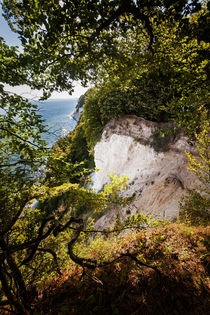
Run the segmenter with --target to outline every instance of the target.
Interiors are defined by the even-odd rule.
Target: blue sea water
[[[48,131],[43,135],[43,139],[47,142],[48,146],[52,146],[56,140],[66,135],[69,131],[73,130],[76,125],[76,121],[71,117],[77,103],[77,99],[52,99],[47,101],[39,102],[33,102],[38,105],[39,113],[43,118]]]

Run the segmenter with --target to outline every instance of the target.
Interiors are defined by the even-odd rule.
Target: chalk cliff
[[[128,188],[124,193],[125,197],[135,195],[135,199],[129,207],[114,209],[102,217],[97,222],[97,227],[106,227],[113,223],[116,216],[125,217],[129,212],[133,213],[142,212],[170,220],[176,218],[178,214],[180,197],[185,193],[187,187],[191,188],[198,184],[197,178],[187,168],[187,159],[185,155],[185,150],[190,151],[195,153],[195,149],[187,143],[187,139],[182,132],[173,132],[173,124],[169,123],[158,123],[145,120],[135,116],[125,116],[120,118],[111,120],[105,127],[100,141],[95,145],[95,166],[101,170],[94,175],[94,188],[100,190],[104,184],[108,182],[108,174],[115,172],[118,176],[129,175],[129,183]],[[166,131],[172,131],[170,135]]]

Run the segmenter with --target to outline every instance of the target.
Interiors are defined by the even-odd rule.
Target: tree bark
[[[7,264],[11,272],[11,276],[16,284],[17,289],[20,300],[17,300],[17,299],[12,292],[9,286],[3,262],[2,261],[3,258],[1,258],[0,265],[0,278],[4,292],[7,297],[9,302],[15,307],[20,314],[24,314],[30,315],[30,307],[28,301],[28,296],[26,286],[24,280],[20,271],[13,257],[9,252],[8,247],[5,241],[2,239],[0,242],[0,246],[4,254],[4,258],[7,262]]]
[[[11,307],[14,307],[18,314],[23,315],[30,315],[30,312],[26,309],[25,308],[23,304],[19,301],[11,291],[8,283],[6,274],[5,273],[4,268],[2,264],[2,262],[0,262],[0,279],[4,293],[6,296]]]

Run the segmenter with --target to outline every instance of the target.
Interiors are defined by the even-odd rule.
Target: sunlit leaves
[[[31,187],[36,180],[36,173],[45,162],[45,157],[47,154],[46,144],[42,139],[42,135],[45,130],[42,117],[38,112],[37,106],[32,104],[24,98],[18,95],[6,91],[3,84],[17,85],[27,83],[28,70],[22,60],[15,47],[11,47],[7,46],[2,38],[0,40],[0,62],[1,66],[0,79],[0,146],[0,175],[1,179],[0,188],[0,206],[1,210],[0,219],[0,230],[2,236],[9,231],[18,218],[27,202],[31,197]]]
[[[186,152],[187,158],[188,156],[189,165],[188,169],[194,172],[195,172],[200,180],[204,185],[204,188],[206,185],[206,191],[208,192],[207,186],[208,187],[209,186],[210,176],[210,159],[209,155],[210,141],[209,136],[210,130],[209,121],[205,120],[202,126],[199,134],[195,133],[197,152],[198,150],[198,156],[196,156],[190,153],[191,152]],[[205,114],[206,113],[201,114],[204,116]]]
[[[136,69],[142,54],[146,52],[152,52],[152,43],[155,51],[159,36],[154,25],[161,25],[168,21],[173,25],[179,20],[180,29],[187,34],[192,30],[189,21],[190,13],[200,11],[201,4],[196,0],[190,2],[186,1],[179,2],[175,1],[144,1],[143,5],[137,1],[102,0],[98,1],[36,1],[4,0],[3,5],[4,13],[12,28],[20,34],[25,51],[24,58],[28,55],[33,56],[33,64],[31,68],[32,78],[30,85],[44,85],[46,90],[56,89],[60,90],[67,89],[72,92],[73,80],[80,79],[85,85],[89,79],[95,79],[99,72],[109,76],[113,70],[115,75],[132,75],[132,69]],[[40,75],[39,79],[34,81],[36,74]]]

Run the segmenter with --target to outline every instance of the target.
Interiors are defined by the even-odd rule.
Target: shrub
[[[188,190],[188,192],[187,196],[183,199],[181,204],[180,207],[180,219],[186,223],[188,223],[194,225],[208,225],[210,222],[210,214],[209,210],[210,198],[206,195],[201,195],[200,191],[192,190]]]
[[[203,185],[196,188],[198,189],[188,190],[187,197],[183,198],[180,206],[180,218],[185,221],[191,224],[201,224],[208,225],[210,221],[210,217],[209,206],[210,202],[209,193],[210,165],[209,154],[209,136],[210,128],[208,120],[206,119],[203,124],[203,125],[199,134],[195,134],[197,150],[199,154],[197,157],[188,152],[186,154],[188,158],[189,164],[189,170],[193,171],[197,176],[202,184]],[[204,119],[206,114],[207,113],[203,113]]]

